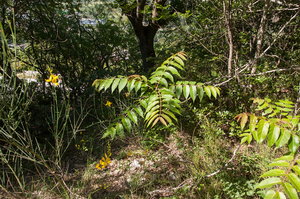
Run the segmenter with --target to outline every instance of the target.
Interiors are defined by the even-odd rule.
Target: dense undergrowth
[[[255,188],[259,181],[259,176],[266,172],[266,167],[274,158],[279,157],[284,153],[285,149],[274,151],[267,147],[265,143],[259,144],[239,145],[241,129],[233,119],[236,113],[225,109],[220,102],[207,98],[200,104],[199,98],[194,102],[180,107],[181,115],[176,116],[177,122],[168,121],[165,125],[155,125],[151,128],[145,128],[142,120],[129,117],[134,122],[131,127],[121,133],[122,137],[117,136],[110,142],[108,138],[103,139],[104,131],[117,123],[112,123],[116,117],[136,103],[137,94],[119,90],[119,94],[111,95],[101,92],[95,92],[91,98],[81,99],[74,101],[68,100],[68,94],[64,95],[60,87],[55,87],[54,83],[48,90],[48,94],[40,99],[39,90],[27,92],[28,86],[25,82],[16,87],[16,72],[9,79],[4,76],[1,80],[2,84],[1,90],[2,98],[1,120],[2,124],[1,131],[1,161],[2,165],[1,176],[1,193],[4,197],[23,198],[148,198],[259,198],[266,193]],[[56,84],[56,76],[51,73],[53,80]],[[183,91],[185,99],[190,97]],[[191,98],[198,93],[191,92]],[[204,86],[205,92],[211,92]],[[7,64],[12,63],[9,58]]]
[[[74,52],[57,56],[51,64],[41,62],[31,65],[29,63],[36,47],[41,47],[32,42],[25,52],[16,47],[16,31],[11,29],[14,48],[9,48],[5,35],[1,33],[2,57],[0,88],[0,198],[170,198],[270,198],[283,197],[284,192],[291,198],[297,198],[294,192],[299,191],[298,145],[299,119],[297,115],[299,98],[298,86],[291,83],[297,78],[288,78],[292,74],[283,74],[281,81],[276,81],[276,76],[261,75],[257,77],[253,76],[230,77],[230,81],[219,86],[214,84],[211,80],[217,78],[226,80],[215,71],[204,70],[205,63],[218,64],[220,57],[209,58],[198,67],[203,52],[177,53],[165,60],[169,55],[164,54],[156,59],[158,67],[152,68],[149,73],[137,74],[140,60],[134,58],[137,53],[123,42],[120,52],[127,48],[132,62],[126,57],[116,56],[111,60],[99,55],[98,59],[92,60],[95,52],[87,41],[80,49],[86,53],[85,61],[80,60]],[[40,74],[36,82],[27,83],[19,74],[25,67],[39,70]],[[112,22],[100,25],[102,30],[111,27]],[[123,40],[114,41],[109,46],[118,46]],[[64,56],[65,61],[56,64],[56,59]],[[166,52],[172,52],[179,49],[171,46]],[[127,38],[127,32],[116,36]],[[77,44],[83,42],[87,38],[80,38]],[[61,43],[63,48],[71,43]],[[112,27],[112,33],[120,27]],[[81,29],[82,35],[86,34],[86,30]],[[89,26],[97,34],[102,34]],[[264,190],[271,187],[275,190]],[[96,66],[88,68],[88,64]],[[110,68],[108,62],[113,62]],[[77,32],[72,36],[77,37]]]

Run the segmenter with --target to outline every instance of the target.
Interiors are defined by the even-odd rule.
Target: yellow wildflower
[[[126,95],[127,98],[130,94],[129,92],[128,92],[124,94]]]
[[[126,154],[128,155],[127,157],[128,159],[130,155],[131,157],[132,151],[130,151],[130,152]]]
[[[105,105],[109,107],[111,106],[112,102],[108,101],[107,102]]]
[[[83,132],[80,132],[80,136],[82,133]]]
[[[75,147],[77,147],[77,144],[75,144]]]
[[[50,71],[50,75],[49,79],[45,79],[46,82],[52,82],[56,87],[58,85],[58,81],[56,80],[58,80],[58,76],[56,76],[52,74],[52,70],[48,70]]]
[[[84,142],[83,138],[81,141],[80,139],[80,142]]]

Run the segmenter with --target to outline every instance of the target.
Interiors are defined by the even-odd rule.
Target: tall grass
[[[47,186],[52,186],[51,189],[60,195],[68,198],[72,198],[72,192],[64,181],[62,167],[61,169],[62,158],[75,137],[77,132],[81,131],[82,122],[87,115],[84,111],[84,106],[81,106],[81,110],[78,112],[74,110],[74,114],[70,114],[70,102],[66,99],[58,99],[55,88],[53,92],[53,101],[51,105],[51,109],[46,117],[51,137],[54,142],[47,141],[51,149],[46,151],[51,153],[50,157],[45,155],[45,149],[46,145],[39,142],[34,133],[30,132],[30,125],[29,123],[31,115],[29,108],[33,101],[34,95],[26,81],[20,82],[15,71],[11,70],[12,64],[17,63],[18,57],[20,52],[17,47],[15,26],[10,26],[11,34],[14,44],[13,50],[8,47],[7,37],[4,33],[3,27],[0,21],[1,31],[1,37],[2,59],[0,67],[2,75],[0,81],[0,158],[1,162],[0,175],[0,188],[10,195],[26,195],[29,191],[27,176],[28,171],[39,175],[41,181]],[[46,180],[46,175],[52,177],[50,182]]]

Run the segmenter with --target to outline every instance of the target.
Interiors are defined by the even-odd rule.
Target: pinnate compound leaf
[[[289,173],[287,177],[288,177],[292,185],[299,191],[300,191],[300,180],[297,175],[296,175],[293,173]]]
[[[204,88],[205,92],[210,99],[211,97],[211,91],[209,87],[207,86],[205,87]]]
[[[265,194],[264,199],[275,199],[276,197],[276,192],[273,190],[267,190],[269,191]]]
[[[287,182],[286,182],[282,184],[284,188],[285,192],[286,192],[290,199],[298,199],[297,191],[293,188],[291,184]]]
[[[271,123],[270,126],[268,137],[268,143],[269,147],[273,146],[273,145],[277,140],[280,134],[280,127],[276,125],[273,123]]]
[[[263,189],[265,188],[269,188],[273,186],[274,185],[281,183],[281,179],[276,177],[271,177],[273,178],[268,178],[259,183],[256,187],[257,188]]]
[[[292,135],[292,137],[290,138],[288,146],[292,154],[293,152],[293,154],[297,151],[299,144],[299,137],[296,135]]]
[[[116,78],[113,83],[111,88],[112,94],[114,91],[117,87],[120,81],[120,78]]]
[[[279,176],[284,176],[285,175],[285,171],[284,171],[280,169],[275,169],[271,170],[267,172],[260,176],[260,177],[264,177]]]
[[[119,93],[123,90],[126,85],[127,81],[126,77],[125,79],[124,77],[122,80],[121,79],[118,87]]]
[[[129,133],[131,130],[131,123],[129,118],[125,117],[122,119],[122,122],[124,126],[127,130]]]
[[[279,148],[286,144],[289,140],[291,135],[290,131],[283,128],[281,130],[281,134],[279,138],[276,143],[276,148]]]

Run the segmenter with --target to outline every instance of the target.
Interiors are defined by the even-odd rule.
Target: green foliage
[[[243,137],[241,142],[243,143],[247,141],[250,143],[253,137],[258,143],[262,143],[267,138],[269,147],[273,147],[274,143],[277,149],[287,145],[289,149],[289,153],[281,157],[274,160],[268,167],[277,167],[265,173],[260,177],[268,177],[268,178],[259,183],[256,188],[270,188],[276,185],[276,191],[271,189],[266,193],[265,198],[285,198],[283,191],[287,194],[289,198],[298,198],[297,192],[300,192],[300,180],[298,176],[300,173],[300,167],[296,163],[300,164],[298,157],[300,156],[297,152],[299,145],[299,140],[298,133],[300,128],[299,121],[299,115],[293,115],[294,104],[288,100],[280,100],[277,102],[273,102],[269,99],[253,99],[253,103],[258,103],[258,107],[256,110],[260,112],[262,116],[256,116],[255,114],[243,113],[238,115],[236,119],[240,120],[241,127],[243,130],[249,118],[249,130],[245,133],[241,135]]]
[[[115,119],[115,122],[110,125],[103,137],[104,138],[110,135],[112,139],[114,138],[116,133],[122,138],[125,129],[130,131],[132,127],[132,122],[136,124],[138,123],[138,117],[143,117],[146,127],[154,127],[159,121],[166,126],[173,124],[173,121],[177,121],[177,118],[175,114],[180,114],[181,108],[180,104],[182,103],[181,99],[182,95],[184,100],[192,99],[194,102],[197,96],[201,102],[205,92],[210,99],[212,95],[215,99],[220,93],[219,88],[212,86],[204,86],[204,84],[191,81],[179,81],[175,82],[175,76],[181,77],[178,70],[183,70],[185,57],[184,52],[180,52],[175,54],[168,59],[152,73],[148,80],[147,77],[138,75],[132,75],[128,77],[121,76],[103,79],[96,79],[93,84],[96,90],[100,91],[102,90],[106,91],[110,86],[112,94],[117,89],[119,93],[127,86],[127,89],[129,93],[134,91],[139,94],[139,99],[134,106],[127,110],[121,115]]]

